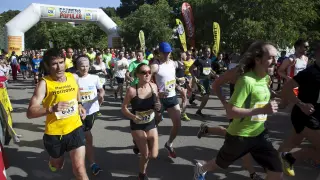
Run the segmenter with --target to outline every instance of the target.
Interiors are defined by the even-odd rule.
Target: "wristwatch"
[[[78,105],[83,105],[83,103],[79,101],[78,100]]]

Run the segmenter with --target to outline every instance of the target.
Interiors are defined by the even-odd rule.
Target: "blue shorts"
[[[38,69],[34,69],[32,70],[34,73],[38,73],[40,71]]]
[[[20,66],[20,70],[23,71],[27,71],[28,70],[27,66],[21,65]]]
[[[175,95],[176,96],[165,98],[160,98],[160,101],[162,105],[162,110],[160,111],[164,112],[162,111],[169,109],[167,108],[171,108],[179,104],[179,102],[177,96]]]

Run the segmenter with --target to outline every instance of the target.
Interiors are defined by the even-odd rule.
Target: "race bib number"
[[[179,78],[178,81],[180,86],[184,85],[186,81],[187,80],[183,77],[181,78]]]
[[[82,101],[83,102],[88,102],[94,100],[94,99],[96,96],[96,92],[94,91],[81,91],[80,93]]]
[[[40,65],[41,64],[35,64],[35,69],[39,69]]]
[[[103,85],[107,82],[106,81],[105,77],[99,77],[100,84]]]
[[[151,122],[154,119],[155,115],[154,111],[155,110],[151,109],[147,111],[136,111],[136,115],[140,118],[141,118],[141,122],[140,120],[139,124],[143,124]]]
[[[165,84],[165,88],[166,92],[170,92],[174,90],[175,88],[175,86],[176,80],[170,80],[172,81],[167,81]]]
[[[211,71],[211,67],[204,67],[203,70],[203,74],[205,75],[209,75]]]
[[[252,116],[251,121],[262,122],[266,121],[267,119],[267,114],[260,114],[258,115]],[[255,104],[254,107],[255,108],[261,108],[265,106],[268,102],[259,102]]]
[[[69,106],[68,108],[64,110],[59,112],[55,112],[55,114],[58,120],[64,119],[74,115],[78,114],[78,104],[77,100],[73,100],[69,101]]]

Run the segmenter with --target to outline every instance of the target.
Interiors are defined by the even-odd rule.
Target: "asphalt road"
[[[211,136],[205,137],[199,140],[196,135],[200,124],[205,121],[209,122],[212,126],[221,125],[228,125],[222,105],[215,96],[211,96],[207,106],[202,112],[209,116],[204,119],[194,116],[197,107],[188,107],[187,111],[192,120],[189,122],[182,122],[182,127],[177,138],[174,143],[178,158],[174,159],[167,158],[167,152],[163,147],[168,138],[171,127],[171,122],[165,113],[165,120],[160,125],[159,130],[159,154],[158,159],[149,162],[148,173],[149,178],[154,180],[158,179],[165,180],[189,180],[193,178],[193,164],[198,160],[207,160],[215,157],[219,149],[223,144],[224,138],[219,136]],[[44,128],[44,122],[45,118],[32,119],[30,120],[26,118],[26,112],[29,101],[34,89],[30,80],[25,80],[9,84],[9,94],[14,111],[12,114],[16,131],[23,136],[20,143],[12,143],[5,147],[6,152],[11,166],[7,171],[8,178],[14,180],[68,180],[73,179],[70,160],[67,154],[65,154],[66,162],[64,169],[54,173],[49,170],[48,165],[48,155],[44,150],[42,139]],[[105,97],[105,102],[101,110],[102,115],[96,121],[92,130],[94,138],[94,143],[97,162],[104,170],[98,177],[92,177],[89,168],[86,169],[90,175],[90,179],[105,180],[110,179],[119,180],[135,179],[138,172],[138,156],[132,153],[132,138],[130,133],[129,122],[122,114],[120,110],[121,103],[114,100],[110,92]],[[288,110],[270,116],[266,124],[270,131],[270,135],[276,149],[291,130],[291,124],[289,120]],[[215,179],[244,180],[249,179],[248,174],[241,166],[241,161],[237,161],[226,170],[219,170],[214,173],[209,173],[206,179]],[[303,162],[296,165],[296,177],[285,177],[285,179],[294,180],[310,180],[317,179],[320,171]],[[258,173],[265,177],[263,170],[260,166],[256,165],[256,169]]]

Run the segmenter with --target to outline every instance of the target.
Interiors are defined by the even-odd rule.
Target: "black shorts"
[[[299,107],[295,105],[292,110],[291,115],[291,120],[294,128],[297,134],[300,134],[304,129],[306,127],[313,130],[320,130],[320,122],[318,117],[320,117],[320,111],[317,111],[317,110],[310,116],[307,115],[303,113]],[[316,106],[315,109],[318,109]]]
[[[44,146],[50,157],[54,158],[58,158],[64,155],[64,153],[80,147],[85,145],[85,137],[84,132],[82,127],[79,127],[70,133],[65,135],[50,135],[44,134],[43,138]]]
[[[255,161],[263,167],[273,172],[282,172],[282,165],[279,156],[278,151],[274,149],[273,145],[270,141],[267,131],[265,131],[258,136],[254,137],[247,137],[233,136],[227,133],[224,144],[218,153],[216,160],[216,164],[221,168],[225,169],[229,167],[233,162],[240,158],[249,153],[251,154]]]
[[[123,84],[124,82],[124,78],[116,77],[115,77],[118,85],[119,84]]]
[[[179,102],[177,97],[175,94],[175,96],[167,98],[161,98],[160,100],[162,105],[162,109],[163,111],[169,109],[167,108],[171,108],[179,104]]]
[[[130,120],[130,127],[132,131],[138,130],[142,130],[146,132],[157,127],[156,126],[155,120],[154,118],[151,122],[144,124],[137,124],[133,122],[135,121]]]
[[[86,116],[85,120],[82,120],[83,125],[83,129],[86,133],[86,131],[90,131],[92,128],[94,124],[94,122],[96,118],[96,113],[92,113],[94,114],[88,115]]]

